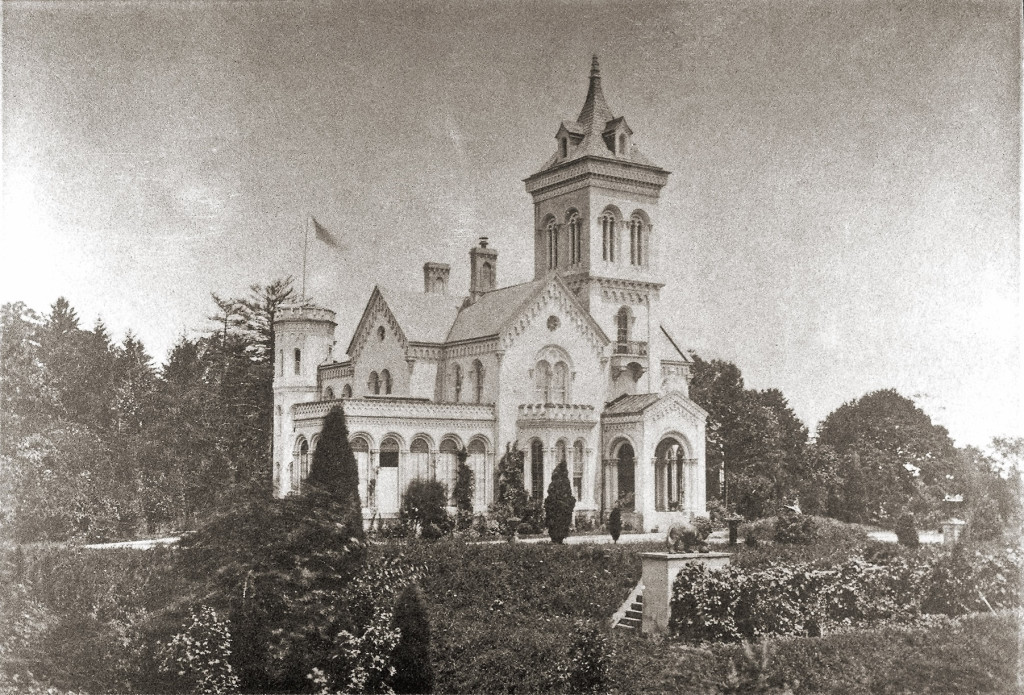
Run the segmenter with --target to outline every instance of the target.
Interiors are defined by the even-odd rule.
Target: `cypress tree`
[[[335,405],[325,418],[319,442],[314,452],[307,484],[319,492],[327,495],[334,501],[342,502],[348,515],[353,516],[349,521],[353,537],[363,538],[361,510],[358,488],[358,467],[350,445],[347,427],[343,410],[340,405]]]
[[[612,509],[609,519],[608,524],[609,533],[616,544],[621,534],[622,529],[621,512],[620,508],[617,506]]]
[[[548,488],[547,496],[544,501],[545,520],[549,535],[553,543],[562,543],[569,533],[576,500],[572,493],[571,485],[568,476],[567,465],[564,460],[558,463],[552,474],[552,478]]]
[[[434,685],[434,674],[430,658],[430,627],[426,607],[421,590],[416,584],[410,584],[402,592],[397,601],[394,616],[394,625],[400,632],[400,638],[392,656],[392,664],[396,671],[392,679],[392,687],[396,693],[432,693]]]

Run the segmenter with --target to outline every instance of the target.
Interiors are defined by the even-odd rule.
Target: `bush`
[[[491,515],[497,524],[501,535],[510,536],[518,530],[510,527],[510,519],[522,519],[526,516],[529,499],[523,480],[524,453],[511,444],[506,447],[506,452],[499,461],[497,469],[496,498],[490,509]]]
[[[774,539],[776,543],[807,545],[812,544],[817,537],[817,526],[812,516],[800,514],[785,513],[778,516],[775,522],[774,533]]]
[[[563,460],[557,464],[552,473],[552,478],[544,501],[545,523],[552,542],[560,545],[569,534],[576,500],[573,495],[566,462]]]
[[[604,692],[608,691],[608,681],[611,658],[611,650],[607,637],[592,623],[582,620],[576,620],[573,626],[573,637],[569,647],[566,662],[559,668],[559,679],[568,693]]]
[[[617,506],[612,509],[609,519],[608,526],[609,533],[616,544],[622,532],[622,525],[621,512],[620,508]]]
[[[472,523],[473,503],[473,497],[475,486],[472,471],[466,463],[468,456],[467,450],[463,448],[457,452],[457,461],[456,480],[453,490],[453,497],[457,510],[456,529],[463,530],[470,527]]]
[[[447,493],[445,486],[439,481],[434,480],[414,479],[409,483],[403,498],[400,514],[401,519],[408,521],[420,528],[425,538],[436,538],[450,531],[452,527],[452,523],[446,511]]]
[[[433,691],[434,683],[434,674],[431,662],[430,645],[430,625],[422,593],[417,585],[411,584],[404,589],[397,602],[394,615],[394,627],[401,634],[392,656],[392,662],[395,672],[391,682],[395,693],[429,693]]]
[[[230,662],[232,658],[231,637],[228,622],[217,615],[213,609],[205,605],[193,610],[183,631],[175,635],[164,649],[163,670],[175,673],[188,684],[188,690],[206,695],[223,695],[238,692],[240,681]]]
[[[895,527],[895,532],[897,536],[897,540],[900,545],[905,547],[915,549],[920,546],[920,541],[913,513],[905,512],[898,517]]]

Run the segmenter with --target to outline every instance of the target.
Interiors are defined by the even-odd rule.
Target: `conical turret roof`
[[[587,132],[602,132],[608,122],[615,118],[607,104],[602,91],[600,71],[598,56],[594,55],[592,59],[592,65],[589,80],[588,92],[583,106],[577,119],[577,123]]]

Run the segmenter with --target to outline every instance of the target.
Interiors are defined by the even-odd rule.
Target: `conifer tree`
[[[576,500],[572,493],[566,462],[563,460],[558,463],[553,471],[551,481],[548,488],[547,496],[544,501],[545,521],[549,535],[553,543],[562,543],[569,533]]]
[[[611,512],[608,523],[609,532],[614,542],[617,543],[622,531],[621,511],[617,505]]]
[[[347,511],[355,517],[350,520],[354,537],[362,538],[361,505],[358,489],[358,467],[350,445],[348,432],[343,410],[340,405],[335,405],[326,416],[318,445],[314,452],[311,468],[306,483],[315,489],[327,494],[333,500],[342,502]]]
[[[392,665],[396,669],[391,683],[395,693],[432,693],[434,685],[434,674],[431,662],[430,647],[430,626],[426,607],[421,590],[416,584],[411,584],[403,590],[397,601],[394,616],[394,625],[400,632],[400,638],[392,656]]]

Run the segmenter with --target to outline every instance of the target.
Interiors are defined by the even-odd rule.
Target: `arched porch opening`
[[[655,510],[660,511],[678,511],[684,509],[686,490],[685,484],[687,456],[685,447],[679,439],[673,436],[666,436],[658,444],[655,451]]]
[[[615,450],[616,483],[615,504],[619,506],[622,511],[635,511],[635,453],[631,444],[627,441],[623,441]]]

